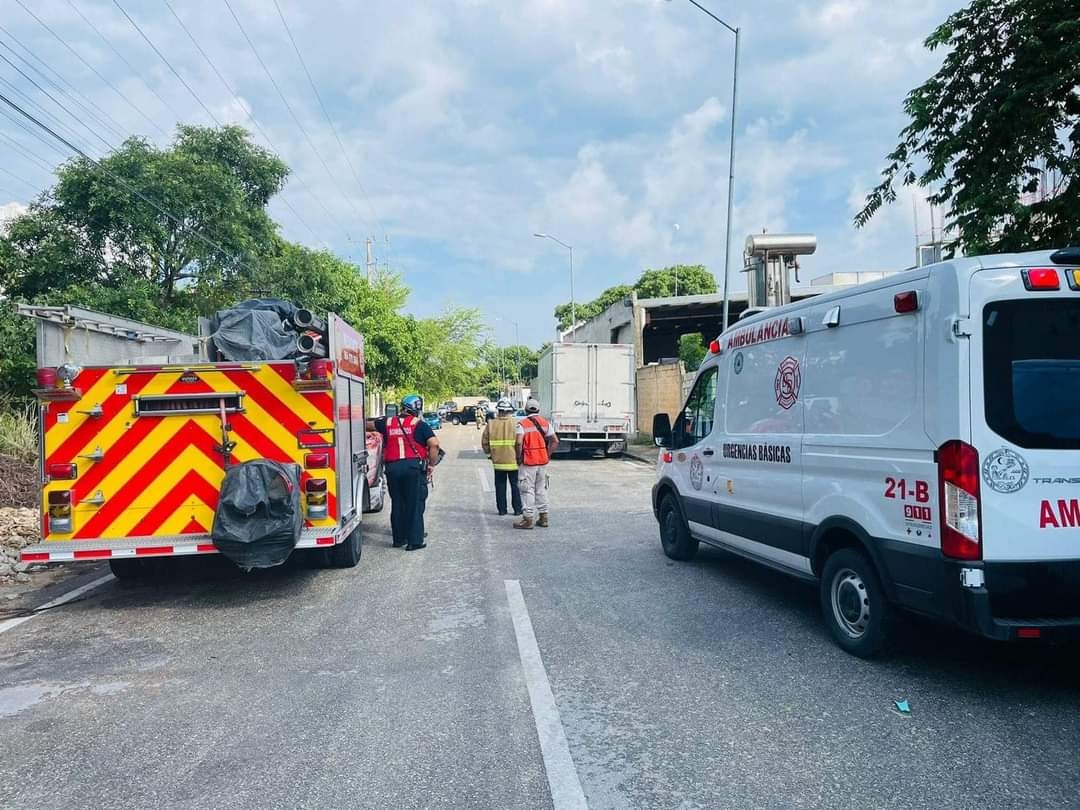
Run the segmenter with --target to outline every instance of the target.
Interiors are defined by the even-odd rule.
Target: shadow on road
[[[951,681],[970,689],[976,679],[979,687],[1004,690],[1037,686],[1053,690],[1080,691],[1080,648],[1073,644],[1041,642],[995,642],[907,613],[901,613],[894,629],[890,650],[881,658],[864,664],[868,666],[908,670],[933,680]],[[693,565],[709,580],[708,587],[745,594],[754,602],[769,605],[772,615],[779,609],[794,626],[794,631],[811,633],[823,644],[833,644],[821,622],[816,585],[797,580],[728,552],[703,545]],[[769,628],[762,626],[763,635]]]

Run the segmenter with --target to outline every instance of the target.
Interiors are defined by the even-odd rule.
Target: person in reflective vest
[[[416,550],[426,547],[424,521],[428,489],[439,454],[439,443],[432,429],[422,420],[423,400],[413,393],[402,400],[401,413],[372,421],[368,428],[382,433],[384,444],[384,460],[391,503],[391,521],[393,546]]]
[[[511,493],[511,504],[515,515],[522,516],[522,503],[518,480],[518,467],[516,449],[516,424],[513,418],[514,407],[507,399],[500,399],[496,407],[496,418],[485,426],[481,441],[482,447],[493,463],[495,482],[495,495],[498,515],[507,515],[507,504],[506,489],[508,485]]]
[[[530,398],[526,404],[526,416],[519,421],[516,427],[516,446],[519,462],[519,487],[522,495],[523,511],[522,521],[514,524],[515,529],[532,529],[534,525],[545,528],[549,526],[548,482],[547,467],[551,454],[558,446],[558,439],[550,423],[539,415],[540,405],[536,399]]]

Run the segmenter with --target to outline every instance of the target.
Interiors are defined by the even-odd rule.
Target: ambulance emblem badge
[[[703,486],[704,472],[704,466],[702,460],[699,456],[694,455],[691,459],[689,475],[692,487],[696,490],[701,490]]]
[[[775,394],[778,405],[785,410],[791,409],[798,399],[801,383],[801,373],[798,361],[793,357],[789,356],[782,361],[778,369],[774,383]]]
[[[1030,473],[1028,464],[1021,455],[1008,448],[1001,448],[988,455],[982,466],[982,475],[984,480],[990,488],[997,492],[1007,494],[1018,492],[1028,483]]]

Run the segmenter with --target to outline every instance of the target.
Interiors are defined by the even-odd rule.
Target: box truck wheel
[[[889,604],[875,568],[864,553],[854,548],[840,548],[827,559],[820,581],[820,598],[824,619],[834,639],[843,650],[862,658],[873,658],[884,650],[892,621],[893,609]]]
[[[362,547],[362,524],[358,524],[345,541],[328,550],[328,562],[331,567],[346,568],[356,567],[361,557]]]
[[[679,505],[675,496],[668,494],[661,503],[659,517],[660,537],[664,552],[669,558],[683,561],[692,559],[697,553],[700,543],[690,535],[688,527]]]

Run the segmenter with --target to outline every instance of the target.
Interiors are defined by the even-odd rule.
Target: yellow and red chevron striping
[[[164,367],[144,373],[98,368],[82,370],[74,384],[84,392],[80,402],[50,402],[44,418],[45,464],[76,462],[80,474],[75,481],[51,481],[44,486],[43,509],[49,491],[72,490],[74,509],[74,534],[44,536],[45,540],[111,539],[204,533],[211,524],[224,471],[224,459],[219,449],[223,433],[219,415],[165,412],[135,416],[134,398],[141,396],[171,396],[182,398],[198,394],[243,394],[243,412],[228,413],[229,441],[236,443],[230,458],[233,464],[261,457],[301,465],[310,448],[301,447],[300,432],[333,430],[334,397],[324,391],[300,392],[291,386],[295,370],[291,363],[258,363],[244,369],[201,367],[181,378],[184,369]],[[315,474],[327,480],[329,516],[307,526],[335,526],[337,517],[335,466],[330,448],[331,466]],[[100,461],[89,458],[100,447]],[[91,416],[95,405],[100,406],[100,416]],[[96,496],[104,502],[99,505],[88,502]]]

